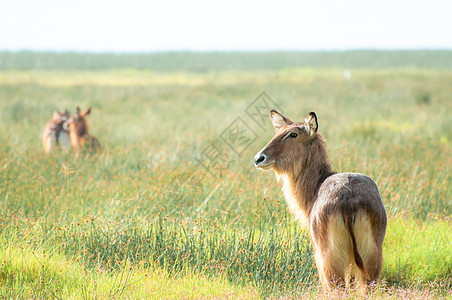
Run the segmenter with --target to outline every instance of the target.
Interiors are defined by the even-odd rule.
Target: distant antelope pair
[[[42,138],[43,147],[46,152],[50,152],[54,146],[60,145],[64,147],[71,147],[76,153],[80,152],[82,148],[87,148],[91,150],[100,150],[100,144],[97,138],[88,133],[88,125],[86,117],[91,112],[91,108],[88,108],[82,111],[77,107],[75,112],[71,117],[67,111],[62,112],[58,111],[54,112],[51,120],[45,126]]]
[[[318,130],[317,115],[312,112],[307,115],[304,122],[296,123],[273,110],[269,115],[277,133],[264,148],[255,156],[255,166],[263,170],[272,169],[280,183],[289,207],[298,219],[308,228],[314,252],[315,260],[321,283],[325,290],[330,290],[337,286],[359,287],[364,294],[368,283],[378,279],[382,268],[382,245],[385,234],[387,220],[385,210],[376,185],[372,179],[364,175],[356,173],[337,173],[333,172],[326,153],[324,141]]]

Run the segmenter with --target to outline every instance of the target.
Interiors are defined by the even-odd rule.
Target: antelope
[[[376,183],[370,178],[360,173],[337,173],[333,171],[327,156],[324,139],[318,131],[317,115],[311,111],[302,123],[293,122],[273,109],[269,116],[277,133],[261,151],[256,154],[254,161],[256,167],[265,170],[273,169],[277,179],[281,185],[289,208],[308,230],[321,285],[325,291],[330,291],[336,287],[359,287],[364,294],[368,284],[379,279],[382,267],[382,245],[385,235],[387,219],[385,210]]]
[[[69,147],[69,132],[65,129],[63,127],[64,122],[69,118],[69,111],[54,111],[52,118],[46,125],[43,132],[42,139],[42,144],[45,152],[49,153],[52,149],[54,145],[58,146],[61,144],[62,146]]]
[[[76,107],[76,110],[74,114],[64,122],[63,128],[65,128],[69,133],[70,144],[76,153],[80,153],[81,147],[88,147],[92,150],[100,150],[100,144],[97,138],[93,136],[88,133],[88,125],[86,117],[91,111],[90,107],[81,112],[79,107]]]

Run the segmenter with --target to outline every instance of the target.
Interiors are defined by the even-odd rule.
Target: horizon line
[[[150,54],[173,53],[250,53],[327,53],[350,52],[407,52],[436,51],[452,51],[452,48],[430,48],[426,47],[424,48],[359,48],[337,49],[250,49],[246,50],[242,49],[231,49],[227,50],[223,49],[176,49],[148,50],[139,51],[137,50],[118,51],[112,50],[97,50],[65,49],[7,49],[0,49],[0,53],[21,53],[25,52],[42,53],[54,53],[93,54]]]

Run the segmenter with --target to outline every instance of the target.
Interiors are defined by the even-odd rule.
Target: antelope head
[[[277,133],[262,150],[255,155],[254,162],[256,167],[265,170],[272,169],[277,173],[293,171],[295,167],[294,163],[298,166],[303,157],[306,157],[310,147],[317,136],[318,123],[316,114],[312,111],[307,115],[303,123],[296,123],[285,117],[273,109],[270,114],[270,118]]]
[[[53,113],[52,118],[52,120],[56,123],[60,125],[63,125],[65,121],[69,118],[69,113],[67,110],[63,111],[59,111],[55,110]]]
[[[79,136],[83,136],[84,134],[88,133],[88,125],[86,119],[86,115],[90,114],[91,108],[89,107],[81,112],[79,107],[77,107],[75,113],[69,118],[64,122],[63,128]]]

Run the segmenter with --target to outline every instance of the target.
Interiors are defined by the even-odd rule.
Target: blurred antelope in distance
[[[54,111],[52,118],[46,125],[43,132],[42,139],[42,144],[45,152],[49,153],[53,147],[61,145],[67,148],[70,144],[69,137],[69,132],[65,129],[63,127],[64,122],[69,118],[69,111]]]
[[[387,220],[385,210],[376,184],[370,177],[356,173],[335,173],[332,169],[327,157],[324,140],[318,130],[317,115],[313,112],[309,113],[303,122],[295,123],[272,109],[270,117],[277,133],[255,157],[255,166],[263,170],[272,169],[280,183],[289,207],[298,219],[308,228],[320,281],[326,292],[337,286],[358,287],[365,293],[367,284],[378,279],[382,268],[382,245],[385,234]]]
[[[77,107],[75,113],[69,118],[65,121],[63,126],[69,133],[70,143],[75,152],[78,153],[80,152],[81,148],[84,148],[92,150],[100,150],[100,144],[97,138],[93,136],[88,133],[88,125],[86,117],[91,111],[90,107],[81,112],[79,107]]]

